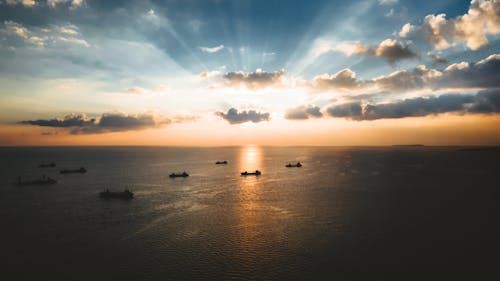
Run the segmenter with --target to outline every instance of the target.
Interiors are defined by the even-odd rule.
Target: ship
[[[260,176],[261,174],[262,173],[258,170],[255,170],[255,172],[250,172],[244,171],[246,172],[241,172],[241,176],[247,176],[251,175]]]
[[[82,173],[82,174],[87,172],[87,170],[83,167],[78,168],[80,169],[65,169],[60,171],[61,174],[78,173]]]
[[[122,192],[111,191],[107,190],[104,191],[99,193],[99,195],[101,198],[110,199],[131,199],[134,197],[134,193],[127,189]]]
[[[44,176],[43,174],[39,179],[31,180],[27,180],[23,181],[19,175],[17,183],[19,185],[43,185],[56,184],[57,182],[58,181],[52,178]]]
[[[183,173],[173,173],[169,175],[170,178],[183,177],[187,177],[190,175],[184,171]]]
[[[294,167],[302,167],[302,164],[299,162],[298,162],[295,164],[288,163],[285,167],[289,167],[287,168]]]
[[[49,163],[43,163],[38,166],[39,168],[43,168],[56,167],[56,164],[53,162]]]
[[[214,163],[218,165],[221,164],[228,164],[228,161],[224,160],[225,161],[218,161]]]

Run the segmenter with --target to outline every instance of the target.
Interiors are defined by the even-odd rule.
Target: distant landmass
[[[399,144],[395,145],[391,145],[394,147],[423,147],[426,145],[420,144]]]

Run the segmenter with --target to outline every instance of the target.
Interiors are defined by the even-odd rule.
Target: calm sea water
[[[0,148],[0,248],[2,280],[348,280],[447,280],[456,279],[483,280],[496,275],[500,250],[500,179],[500,151],[460,151],[456,148],[401,147],[377,148],[320,148],[308,147],[286,148],[248,146],[244,147],[210,148],[129,147]],[[58,179],[60,183],[49,186],[18,186],[13,184],[19,175],[26,179],[36,178],[43,174]],[[122,190],[126,188],[135,192],[135,198],[129,201],[100,199],[97,194],[104,189]],[[60,175],[58,171],[63,168],[76,168],[86,166],[88,173]],[[240,177],[240,171],[262,170],[261,177]],[[187,171],[191,177],[170,179],[168,173]],[[38,168],[39,163],[56,162],[57,168]],[[303,168],[284,168],[285,163],[302,162]],[[227,160],[229,165],[213,165],[216,160]]]

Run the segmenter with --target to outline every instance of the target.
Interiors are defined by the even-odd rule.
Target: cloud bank
[[[315,91],[366,91],[370,90],[402,93],[407,92],[424,89],[436,90],[473,89],[488,89],[500,87],[500,79],[498,79],[498,73],[500,73],[500,54],[493,54],[484,59],[477,62],[462,62],[452,64],[440,71],[435,69],[428,69],[424,65],[420,65],[412,69],[396,71],[388,75],[366,80],[360,80],[356,78],[356,74],[351,69],[345,69],[340,71],[333,75],[324,74],[314,77],[311,83],[305,83],[305,86]]]
[[[332,117],[343,118],[354,120],[366,120],[389,119],[411,117],[418,117],[446,113],[470,114],[475,113],[491,114],[492,113],[500,113],[500,89],[480,91],[477,95],[447,94],[438,96],[422,97],[401,100],[389,103],[371,104],[364,105],[359,102],[355,102],[336,105],[331,106],[326,109],[327,114]]]
[[[20,121],[19,123],[21,124],[37,126],[69,129],[69,134],[94,134],[112,132],[120,132],[134,130],[141,130],[151,128],[158,128],[173,123],[181,123],[188,119],[182,118],[180,119],[176,118],[173,120],[159,114],[152,113],[130,114],[119,112],[113,112],[111,113],[104,113],[99,117],[91,118],[84,114],[69,114],[62,118],[30,120]]]

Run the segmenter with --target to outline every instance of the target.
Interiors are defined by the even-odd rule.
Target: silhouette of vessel
[[[183,173],[173,173],[169,175],[170,178],[183,177],[187,177],[190,175],[184,171]]]
[[[78,173],[85,173],[88,171],[83,167],[78,168],[80,169],[64,169],[60,171],[61,174]]]
[[[258,170],[254,171],[256,172],[250,172],[244,171],[246,172],[241,172],[241,176],[246,176],[253,175],[257,176],[261,175],[261,172]]]
[[[224,160],[225,161],[218,161],[214,163],[216,164],[228,164],[228,161]]]
[[[58,181],[52,178],[44,176],[43,174],[39,179],[22,181],[21,176],[18,177],[18,181],[17,184],[20,185],[39,185],[56,184],[57,182]]]
[[[122,192],[118,192],[106,190],[102,192],[98,193],[101,198],[110,199],[131,199],[134,197],[134,193],[127,189]]]
[[[40,168],[45,168],[54,167],[57,165],[53,162],[49,163],[44,163],[39,165]]]
[[[298,162],[295,164],[294,164],[289,163],[285,166],[289,168],[292,167],[302,167],[302,164],[299,162]]]

